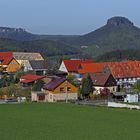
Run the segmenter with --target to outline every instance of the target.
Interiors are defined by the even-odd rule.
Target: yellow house
[[[6,58],[2,58],[0,62],[1,62],[0,65],[1,66],[6,69],[4,70],[7,72],[8,72],[12,73],[18,71],[21,67],[19,63],[17,62],[15,58],[11,57],[4,57]]]
[[[34,94],[33,96],[36,96],[36,98],[32,97],[33,100],[31,101],[39,101],[39,99],[42,100],[50,102],[62,101],[69,100],[77,100],[78,96],[78,88],[76,87],[66,80],[66,78],[58,77],[53,77],[51,81],[48,83],[44,85],[43,89],[44,97],[43,97],[42,93],[40,97],[38,93],[38,96]]]

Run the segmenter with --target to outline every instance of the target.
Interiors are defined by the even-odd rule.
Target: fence
[[[140,109],[140,106],[138,105],[132,105],[120,103],[112,102],[108,102],[108,107],[122,108],[126,108],[135,109]]]

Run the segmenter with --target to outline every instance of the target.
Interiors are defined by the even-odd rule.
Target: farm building
[[[83,63],[79,66],[78,73],[82,75],[81,76],[87,73],[94,73],[101,72],[105,69],[107,68],[112,74],[116,80],[117,81],[117,85],[125,87],[123,86],[127,86],[126,87],[133,85],[136,81],[140,79],[140,61],[123,61],[119,62],[103,62],[89,63],[83,64]]]

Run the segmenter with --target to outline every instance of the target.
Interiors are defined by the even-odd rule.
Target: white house
[[[124,97],[124,102],[133,103],[137,103],[138,101],[138,94],[127,94],[125,98]]]

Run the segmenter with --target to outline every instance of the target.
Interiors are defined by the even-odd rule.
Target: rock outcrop
[[[134,24],[128,19],[124,17],[113,17],[109,19],[108,18],[107,25],[116,26],[133,26]]]

